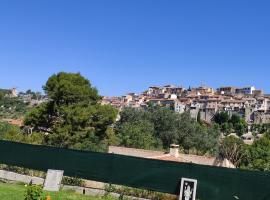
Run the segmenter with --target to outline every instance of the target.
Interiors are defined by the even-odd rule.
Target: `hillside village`
[[[165,165],[194,166],[206,169],[206,167],[221,167],[216,169],[224,170],[225,168],[257,170],[264,171],[269,170],[269,157],[265,156],[269,150],[269,123],[266,117],[261,118],[266,121],[257,122],[255,118],[258,114],[268,116],[270,99],[261,90],[257,90],[253,87],[239,88],[220,88],[216,90],[206,87],[191,88],[187,89],[170,85],[162,87],[151,87],[141,94],[129,94],[122,97],[101,97],[96,89],[91,85],[89,80],[79,74],[60,72],[49,77],[44,90],[45,96],[38,93],[29,91],[18,93],[14,90],[6,90],[1,95],[1,104],[6,114],[18,113],[22,118],[5,118],[0,115],[0,138],[6,146],[5,153],[9,153],[11,144],[20,146],[24,143],[34,145],[39,149],[36,145],[50,146],[54,149],[58,148],[57,153],[64,147],[64,152],[70,151],[72,156],[65,156],[60,163],[70,163],[66,158],[72,158],[75,149],[84,156],[86,151],[90,155],[81,159],[86,165],[85,169],[94,162],[100,162],[100,166],[104,165],[104,160],[98,158],[88,163],[84,162],[93,155],[100,155],[115,159],[124,158],[123,164],[135,159],[142,162],[155,163],[160,174],[161,165],[168,169]],[[35,152],[32,156],[30,151],[26,155],[24,150],[11,151],[13,157],[27,155],[27,162],[32,159],[31,163],[39,162],[39,155]],[[258,131],[253,129],[254,125],[263,128]],[[128,170],[135,165],[132,161]],[[115,163],[122,165],[121,160]],[[231,128],[223,129],[231,124]],[[96,180],[87,177],[87,180]],[[98,154],[92,152],[103,152]],[[79,169],[74,165],[75,170]],[[148,168],[147,163],[144,168]]]
[[[148,90],[140,94],[130,93],[121,97],[104,97],[102,101],[103,104],[108,104],[112,105],[120,110],[125,107],[144,108],[150,104],[163,106],[171,109],[178,113],[189,112],[192,118],[197,119],[199,112],[201,120],[208,122],[212,121],[215,114],[222,111],[225,111],[231,114],[235,113],[245,118],[246,122],[258,124],[265,123],[270,123],[270,95],[264,94],[262,90],[258,90],[254,87],[234,88],[236,87],[223,87],[216,89],[216,90],[210,87],[201,86],[196,88],[191,88],[187,89],[171,85],[165,85],[167,86],[159,87],[153,86],[148,88]]]
[[[150,105],[157,105],[171,109],[178,113],[188,112],[193,119],[204,121],[206,123],[210,123],[213,121],[216,114],[222,112],[227,112],[230,116],[236,114],[242,117],[246,122],[249,125],[246,134],[242,135],[242,139],[248,144],[251,144],[255,138],[250,131],[251,125],[262,124],[266,124],[270,123],[270,95],[264,94],[263,90],[256,89],[255,86],[239,88],[228,86],[215,89],[210,87],[203,86],[185,89],[186,88],[172,85],[166,85],[161,87],[153,86],[149,87],[146,91],[139,94],[132,93],[119,97],[104,97],[101,104],[109,104],[120,110],[126,107],[131,107],[141,109],[145,108]],[[234,133],[230,133],[236,137],[238,136]],[[256,136],[260,138],[260,135]]]
[[[48,98],[44,95],[38,92],[34,92],[30,90],[28,90],[25,92],[18,92],[16,88],[11,88],[13,89],[0,89],[0,121],[5,122],[7,122],[11,124],[19,126],[23,126],[23,117],[26,113],[27,111],[33,107],[37,106],[44,102],[48,101]]]
[[[270,0],[258,1],[180,1],[96,0],[66,1],[62,0],[24,1],[18,0],[10,1],[1,0],[0,64],[0,200],[270,200],[270,90],[268,76],[270,72]]]
[[[148,90],[140,94],[130,93],[120,97],[112,97],[104,96],[102,100],[103,105],[109,104],[120,110],[121,110],[125,107],[144,108],[150,105],[157,105],[171,109],[178,113],[182,113],[186,112],[190,113],[191,117],[195,119],[199,116],[201,120],[211,123],[215,114],[222,111],[225,111],[231,114],[237,114],[244,118],[247,123],[252,124],[263,124],[270,123],[270,94],[264,94],[262,90],[257,90],[254,86],[241,88],[231,87],[221,87],[215,90],[214,88],[203,86],[185,89],[186,88],[172,85],[160,86],[162,87],[153,86],[149,87]],[[31,91],[19,92],[14,88],[4,91],[6,97],[15,98],[30,106],[35,106],[40,104],[49,100],[46,96]],[[13,108],[7,108],[11,110]]]
[[[182,87],[171,85],[166,85],[161,87],[153,86],[149,87],[146,91],[139,94],[132,93],[119,97],[103,97],[101,103],[104,105],[111,105],[121,111],[126,107],[130,107],[138,109],[144,109],[152,105],[156,105],[167,108],[181,114],[185,112],[190,114],[191,118],[202,121],[207,124],[212,123],[217,113],[226,112],[231,116],[236,114],[245,120],[248,126],[245,134],[241,135],[241,137],[246,144],[251,144],[258,138],[263,136],[259,134],[254,135],[250,129],[252,125],[270,124],[270,95],[266,94],[261,90],[256,89],[254,86],[241,88],[231,87],[232,86],[222,87],[216,89],[204,86],[186,89]],[[14,88],[7,90],[1,90],[6,100],[0,105],[1,114],[0,121],[23,127],[23,116],[30,108],[41,104],[41,103],[49,101],[48,97],[38,92],[33,92],[29,90],[25,92],[19,92]],[[233,132],[229,134],[239,138],[236,133]],[[120,115],[118,115],[119,120]]]
[[[11,88],[13,89],[0,89],[0,93],[2,93],[3,97],[6,97],[12,99],[12,98],[17,99],[21,101],[26,104],[30,105],[31,106],[35,106],[47,101],[48,101],[48,97],[47,99],[46,95],[43,95],[39,92],[34,92],[30,90],[28,90],[25,92],[18,92],[16,88]]]

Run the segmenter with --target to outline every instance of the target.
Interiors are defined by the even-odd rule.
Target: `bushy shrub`
[[[28,185],[26,191],[24,200],[45,200],[45,198],[46,198],[41,186],[37,185]]]
[[[81,179],[76,177],[63,177],[62,184],[66,185],[77,186],[84,186],[85,184],[84,180]]]

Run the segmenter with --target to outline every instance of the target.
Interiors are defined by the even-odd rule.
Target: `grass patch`
[[[20,184],[14,184],[4,183],[0,182],[0,199],[3,200],[24,200],[24,196],[26,189],[24,185]],[[51,200],[116,200],[116,198],[110,197],[102,197],[86,196],[77,194],[72,191],[62,191],[58,192],[46,192],[46,194],[51,196]]]

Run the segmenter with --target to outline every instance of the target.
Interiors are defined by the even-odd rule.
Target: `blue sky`
[[[256,0],[123,0],[27,0],[23,1],[7,0],[0,2],[0,88],[7,88],[16,87],[20,90],[32,89],[41,91],[44,84],[49,76],[60,71],[79,72],[90,80],[99,90],[102,95],[120,95],[130,92],[141,92],[150,85],[161,85],[170,83],[187,87],[203,84],[215,87],[227,85],[241,86],[254,85],[258,88],[263,88],[266,92],[270,92],[269,84],[270,66],[270,1]]]

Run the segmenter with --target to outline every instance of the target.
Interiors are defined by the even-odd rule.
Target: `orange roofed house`
[[[172,161],[184,163],[191,163],[203,165],[222,167],[231,168],[235,168],[235,166],[228,160],[214,157],[200,156],[187,154],[183,154],[179,153],[179,145],[171,145],[169,153],[165,153],[160,151],[155,151],[139,149],[122,147],[113,146],[109,146],[109,148],[108,153],[112,153],[122,155],[138,157],[144,158],[161,160],[168,161]]]
[[[0,121],[5,122],[9,124],[21,127],[23,126],[23,120],[21,119],[1,119]]]

